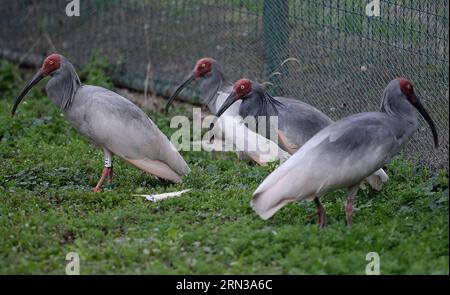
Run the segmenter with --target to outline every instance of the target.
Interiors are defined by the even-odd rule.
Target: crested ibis
[[[265,135],[276,134],[278,137],[278,143],[281,148],[292,155],[312,137],[318,132],[327,126],[333,123],[332,119],[316,108],[297,99],[281,97],[273,97],[258,83],[245,78],[236,81],[230,94],[223,104],[217,115],[219,117],[237,102],[241,101],[238,112],[241,117],[265,117],[276,116],[278,120],[277,130],[270,131],[265,130]],[[378,190],[382,189],[382,184],[388,180],[387,174],[381,169],[367,178],[367,182],[374,188]],[[271,127],[270,122],[267,122],[266,126]]]
[[[216,135],[216,139],[221,139],[222,137],[238,146],[238,158],[242,159],[248,156],[260,165],[264,165],[268,162],[279,160],[286,160],[290,155],[280,148],[273,142],[263,137],[249,129],[241,122],[235,119],[239,112],[239,102],[232,106],[222,113],[221,124],[222,128],[218,128],[220,132]],[[171,104],[181,91],[194,80],[201,79],[199,89],[202,104],[207,106],[211,113],[216,114],[232,91],[233,86],[225,80],[224,75],[218,62],[212,58],[205,57],[198,60],[193,70],[177,88],[168,100],[165,110],[167,114]],[[256,150],[245,149],[250,146],[257,146]],[[256,140],[259,144],[248,143]],[[227,128],[231,126],[234,130]],[[262,151],[270,151],[268,153]]]
[[[398,153],[418,128],[418,122],[415,109],[423,116],[429,125],[433,135],[435,148],[438,148],[438,136],[433,121],[414,92],[411,82],[400,77],[390,82],[384,90],[381,107],[381,112],[371,112],[355,114],[344,118],[331,124],[317,133],[292,156],[269,175],[258,187],[253,195],[251,206],[261,218],[268,219],[289,202],[308,199],[314,199],[318,209],[320,227],[326,226],[326,219],[325,210],[320,202],[319,198],[331,191],[342,188],[348,188],[346,215],[347,225],[352,226],[352,205],[353,199],[357,194],[361,181],[388,163],[393,156]]]
[[[116,93],[101,87],[82,84],[72,64],[64,56],[57,54],[51,54],[44,61],[42,66],[32,79],[25,87],[16,99],[11,112],[13,117],[18,106],[27,93],[40,81],[47,76],[51,77],[46,86],[47,94],[65,117],[79,133],[89,139],[92,144],[104,152],[104,166],[101,177],[93,191],[98,192],[107,177],[107,183],[112,183],[113,173],[112,158],[114,154],[124,159],[140,169],[158,177],[177,183],[182,182],[182,177],[186,175],[190,170],[185,161],[165,135],[160,131],[155,123],[138,107],[130,101]]]
[[[305,142],[320,130],[332,123],[331,119],[318,109],[297,99],[281,97],[272,97],[259,83],[244,78],[235,82],[232,91],[218,112],[216,117],[219,117],[231,107],[240,102],[238,113],[241,117],[246,117],[250,116],[256,118],[261,116],[265,117],[274,116],[278,116],[278,130],[274,130],[278,137],[279,144],[283,149],[291,154],[295,153]]]

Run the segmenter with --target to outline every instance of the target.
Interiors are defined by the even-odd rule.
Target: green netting
[[[449,57],[448,30],[449,1],[413,0],[381,1],[380,17],[367,17],[366,6],[372,1],[360,0],[287,1],[283,0],[159,0],[122,1],[112,0],[80,0],[82,16],[69,18],[64,12],[68,1],[58,0],[37,1],[3,0],[0,4],[0,52],[11,54],[15,52],[42,56],[54,51],[62,53],[79,66],[86,62],[97,49],[113,66],[113,78],[122,85],[141,90],[147,82],[149,89],[161,95],[167,95],[193,67],[196,60],[204,56],[212,56],[220,62],[227,77],[232,81],[244,76],[263,82],[272,82],[267,85],[273,94],[295,97],[318,107],[335,119],[354,113],[378,109],[382,92],[388,81],[401,75],[411,80],[436,122],[441,142],[440,150],[433,150],[428,126],[422,121],[418,132],[405,150],[405,154],[433,167],[448,166]],[[195,100],[195,91],[192,87],[187,93]],[[282,64],[288,57],[297,59]]]

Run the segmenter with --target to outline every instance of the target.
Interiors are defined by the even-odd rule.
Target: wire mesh
[[[433,149],[431,136],[426,124],[422,119],[418,131],[405,149],[404,155],[434,168],[448,167],[449,58],[448,27],[449,2],[444,0],[380,0],[380,16],[368,17],[365,7],[372,1],[360,0],[247,0],[89,0],[80,0],[80,17],[68,17],[64,11],[69,1],[55,0],[38,1],[32,0],[5,0],[0,3],[0,49],[44,56],[53,51],[62,53],[78,66],[85,64],[96,50],[112,64],[112,76],[122,85],[141,90],[145,87],[161,95],[167,95],[193,67],[196,60],[208,55],[219,61],[230,82],[245,76],[260,81],[270,81],[269,88],[273,95],[282,95],[300,99],[317,107],[335,119],[354,113],[378,110],[383,89],[391,79],[401,76],[410,79],[436,123],[441,142],[439,150]],[[197,99],[194,86],[187,91],[193,100]],[[283,64],[286,58],[295,58]]]

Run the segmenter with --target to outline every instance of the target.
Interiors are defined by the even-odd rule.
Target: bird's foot
[[[321,228],[325,228],[327,225],[327,219],[325,211],[323,207],[321,208],[324,210],[322,210],[318,213],[319,217],[319,227]]]
[[[96,185],[96,187],[92,188],[92,191],[96,193],[99,192],[100,188],[99,189]]]
[[[319,227],[322,228],[326,227],[327,225],[327,219],[325,209],[321,203],[318,197],[317,196],[314,200],[316,204],[317,208],[317,212],[319,219]]]
[[[103,183],[107,176],[109,178],[108,180],[109,182],[112,181],[112,167],[104,167],[102,173],[101,177],[99,181],[95,187],[93,188],[93,192],[97,192],[100,190]]]

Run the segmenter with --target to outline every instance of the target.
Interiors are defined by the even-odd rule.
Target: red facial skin
[[[212,69],[212,63],[213,63],[211,59],[207,57],[201,59],[197,62],[193,72],[194,73],[194,77],[197,78],[202,77],[209,73]]]
[[[413,86],[409,80],[403,78],[399,78],[399,82],[401,91],[405,94],[410,102],[415,103],[416,101],[416,97],[414,91]]]
[[[44,61],[41,70],[44,75],[47,76],[51,74],[58,69],[59,69],[61,61],[61,59],[60,55],[56,54],[50,54]]]
[[[247,79],[241,79],[237,81],[236,81],[234,85],[233,90],[235,93],[235,100],[239,100],[240,99],[244,96],[251,92],[252,88],[251,83],[251,81]]]

